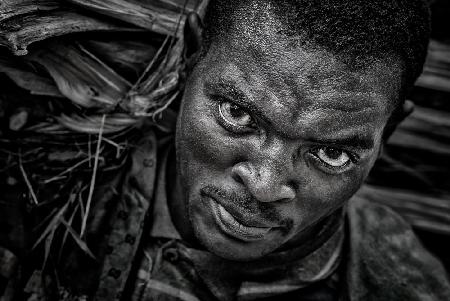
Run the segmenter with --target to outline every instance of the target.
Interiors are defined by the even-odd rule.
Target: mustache
[[[227,191],[221,188],[212,185],[208,185],[200,189],[201,194],[218,198],[222,201],[245,212],[252,215],[257,215],[269,221],[279,224],[283,228],[287,230],[291,228],[293,224],[293,221],[282,216],[271,203],[267,203],[261,202],[249,193],[239,193],[232,191]]]

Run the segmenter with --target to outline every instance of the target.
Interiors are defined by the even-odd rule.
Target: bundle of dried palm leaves
[[[34,247],[45,241],[46,255],[51,247],[55,233],[63,232],[62,245],[70,234],[82,249],[89,253],[83,238],[95,186],[100,173],[103,178],[121,168],[140,135],[140,127],[152,124],[164,131],[171,131],[170,126],[159,122],[159,117],[180,94],[184,69],[182,28],[186,14],[196,9],[201,15],[208,1],[196,0],[160,0],[150,1],[128,0],[7,0],[0,7],[0,46],[0,77],[4,84],[0,97],[0,173],[4,179],[3,198],[17,203],[26,202],[38,225],[34,240]]]

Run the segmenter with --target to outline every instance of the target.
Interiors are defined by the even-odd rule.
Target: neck
[[[320,245],[323,241],[328,239],[339,227],[343,220],[343,206],[329,215],[315,223],[311,225],[299,233],[288,241],[277,250],[279,251],[283,251],[288,249],[297,248],[301,246],[305,246],[305,249],[310,249],[317,245]]]

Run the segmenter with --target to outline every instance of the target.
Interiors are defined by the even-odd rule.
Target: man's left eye
[[[255,123],[251,115],[239,106],[228,101],[224,101],[219,104],[219,114],[222,120],[231,126],[240,128],[247,127],[253,127]]]
[[[346,166],[351,160],[350,155],[345,151],[341,149],[330,147],[320,147],[315,150],[315,154],[314,155],[321,161],[332,168],[340,168]]]

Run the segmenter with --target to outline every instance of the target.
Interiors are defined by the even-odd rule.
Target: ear
[[[392,134],[400,123],[414,111],[414,104],[413,102],[409,100],[405,100],[401,107],[397,108],[392,114],[385,128],[383,138],[383,139],[385,143]]]
[[[198,56],[202,46],[202,34],[203,28],[201,20],[198,14],[192,11],[187,17],[185,24],[184,30],[185,50],[185,57],[187,64],[188,70],[190,70],[192,66],[195,62]]]
[[[414,104],[413,102],[409,100],[405,100],[404,104],[403,105],[402,112],[403,110],[403,116],[402,121],[411,114],[414,110]]]

